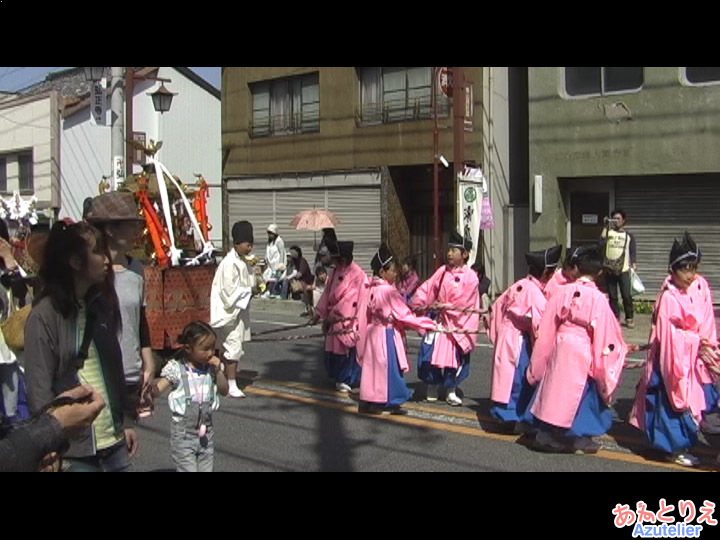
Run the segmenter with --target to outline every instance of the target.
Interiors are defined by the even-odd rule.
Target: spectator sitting
[[[290,248],[288,253],[292,266],[292,272],[289,267],[285,283],[283,287],[283,296],[287,297],[287,288],[289,283],[293,293],[299,293],[303,302],[306,306],[306,311],[301,315],[309,315],[312,304],[312,300],[311,293],[313,281],[313,276],[308,263],[302,255],[302,251],[299,246],[295,245]]]
[[[315,270],[315,279],[314,284],[312,288],[312,308],[311,312],[314,312],[314,308],[317,304],[324,291],[325,286],[327,282],[328,273],[325,267],[321,265],[318,265]]]

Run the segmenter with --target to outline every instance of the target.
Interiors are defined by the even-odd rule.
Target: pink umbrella
[[[301,230],[311,230],[318,231],[324,228],[333,228],[338,224],[342,222],[328,210],[320,209],[300,211],[289,224],[296,229]]]

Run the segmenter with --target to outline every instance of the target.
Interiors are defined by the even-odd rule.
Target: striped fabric
[[[104,449],[114,445],[123,439],[123,432],[116,432],[110,408],[108,394],[101,366],[95,345],[91,342],[88,352],[88,357],[85,361],[83,368],[78,373],[80,383],[88,385],[95,389],[103,398],[107,405],[93,423],[94,444],[97,450]],[[86,321],[86,311],[84,303],[79,310],[76,334],[76,350],[80,350]]]

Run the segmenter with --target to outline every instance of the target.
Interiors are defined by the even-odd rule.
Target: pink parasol
[[[289,224],[296,229],[301,230],[311,230],[318,231],[324,228],[333,228],[338,224],[342,222],[328,210],[320,209],[300,211]]]

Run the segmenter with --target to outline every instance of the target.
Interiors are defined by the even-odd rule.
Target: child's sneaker
[[[695,456],[689,453],[685,452],[673,454],[668,455],[668,460],[673,463],[683,466],[690,467],[696,467],[700,464],[700,460]]]
[[[428,385],[430,384],[426,385],[426,401],[431,402],[436,402],[438,399],[438,386],[436,385]]]
[[[456,392],[450,392],[447,396],[446,401],[449,405],[454,406],[461,406],[462,404],[462,400],[454,393]]]
[[[353,390],[350,386],[345,383],[336,383],[335,387],[338,392],[347,393],[349,393]]]

